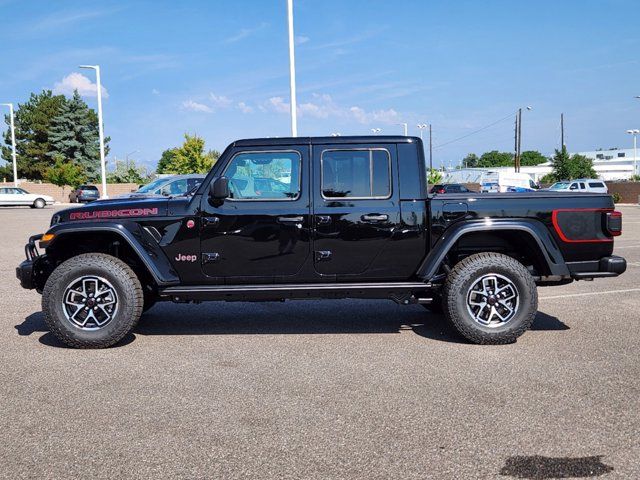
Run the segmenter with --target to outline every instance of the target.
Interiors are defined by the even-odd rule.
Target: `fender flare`
[[[446,230],[426,256],[417,272],[417,276],[428,282],[436,275],[447,253],[460,238],[469,233],[488,231],[513,231],[524,232],[531,236],[537,244],[552,275],[563,276],[569,276],[570,272],[556,243],[549,231],[540,221],[529,219],[506,219],[502,220],[488,219],[486,220],[469,221],[456,224]]]
[[[66,223],[56,225],[49,229],[47,233],[52,233],[56,236],[45,246],[48,248],[55,245],[60,239],[64,239],[66,235],[81,233],[109,232],[114,233],[124,240],[134,251],[159,287],[165,287],[179,284],[180,280],[164,252],[152,236],[138,224],[133,222],[94,222],[83,224],[72,224]]]

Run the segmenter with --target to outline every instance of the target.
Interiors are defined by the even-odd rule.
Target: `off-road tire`
[[[472,343],[481,344],[505,344],[512,343],[530,327],[537,312],[538,299],[536,286],[533,278],[527,269],[519,262],[513,258],[505,255],[494,253],[478,253],[470,256],[457,263],[448,276],[443,289],[443,303],[445,316],[457,332]],[[512,318],[503,325],[495,327],[488,327],[477,322],[469,312],[467,306],[467,293],[473,284],[477,282],[483,276],[491,273],[498,274],[505,277],[516,286],[519,296],[519,303],[516,312]]]
[[[37,198],[33,203],[32,208],[40,209],[45,207],[46,206],[46,202],[45,200],[41,198]]]
[[[143,291],[139,279],[129,266],[116,257],[99,253],[87,253],[70,258],[61,264],[52,272],[45,285],[42,296],[42,307],[46,324],[57,338],[67,345],[76,348],[104,348],[114,345],[126,336],[136,325],[140,317],[144,303]],[[104,327],[90,331],[84,330],[74,325],[66,317],[63,310],[63,298],[65,290],[74,280],[84,276],[97,276],[108,280],[117,293],[118,307],[114,316]]]

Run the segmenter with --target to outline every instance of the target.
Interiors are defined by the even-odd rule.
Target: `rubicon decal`
[[[178,254],[174,259],[176,260],[174,261],[185,262],[196,262],[197,260],[197,255],[190,255]]]
[[[88,220],[92,219],[115,218],[131,217],[152,216],[158,214],[158,208],[126,208],[128,209],[110,210],[101,210],[81,212],[71,212],[69,219],[72,220]]]

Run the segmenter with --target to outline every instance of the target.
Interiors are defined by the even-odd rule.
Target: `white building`
[[[609,150],[600,150],[584,152],[577,152],[571,153],[572,155],[576,153],[587,157],[593,160],[594,168],[599,178],[606,181],[629,179],[634,174],[634,166],[637,173],[640,162],[640,156],[635,162],[633,149],[611,149]],[[488,171],[496,172],[501,171],[513,171],[513,167],[496,167],[492,168],[467,168],[446,171],[444,175],[444,181],[451,183],[481,183],[481,179],[483,174]],[[552,165],[550,161],[534,166],[521,166],[520,172],[529,174],[536,183],[545,175],[552,172]]]

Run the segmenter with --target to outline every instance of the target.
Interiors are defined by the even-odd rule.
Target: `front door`
[[[213,201],[207,195],[203,195],[201,213],[201,257],[203,272],[214,281],[232,283],[267,282],[294,275],[300,271],[311,251],[309,230],[310,226],[309,169],[308,146],[297,146],[280,150],[272,147],[264,148],[236,149],[230,156],[220,175],[228,177],[231,196],[222,202]]]
[[[373,279],[385,277],[389,273],[388,256],[383,253],[394,246],[391,239],[400,222],[399,194],[393,179],[397,177],[395,145],[378,145],[371,147],[364,145],[314,145],[314,189],[314,265],[318,274],[332,276],[338,281]]]

